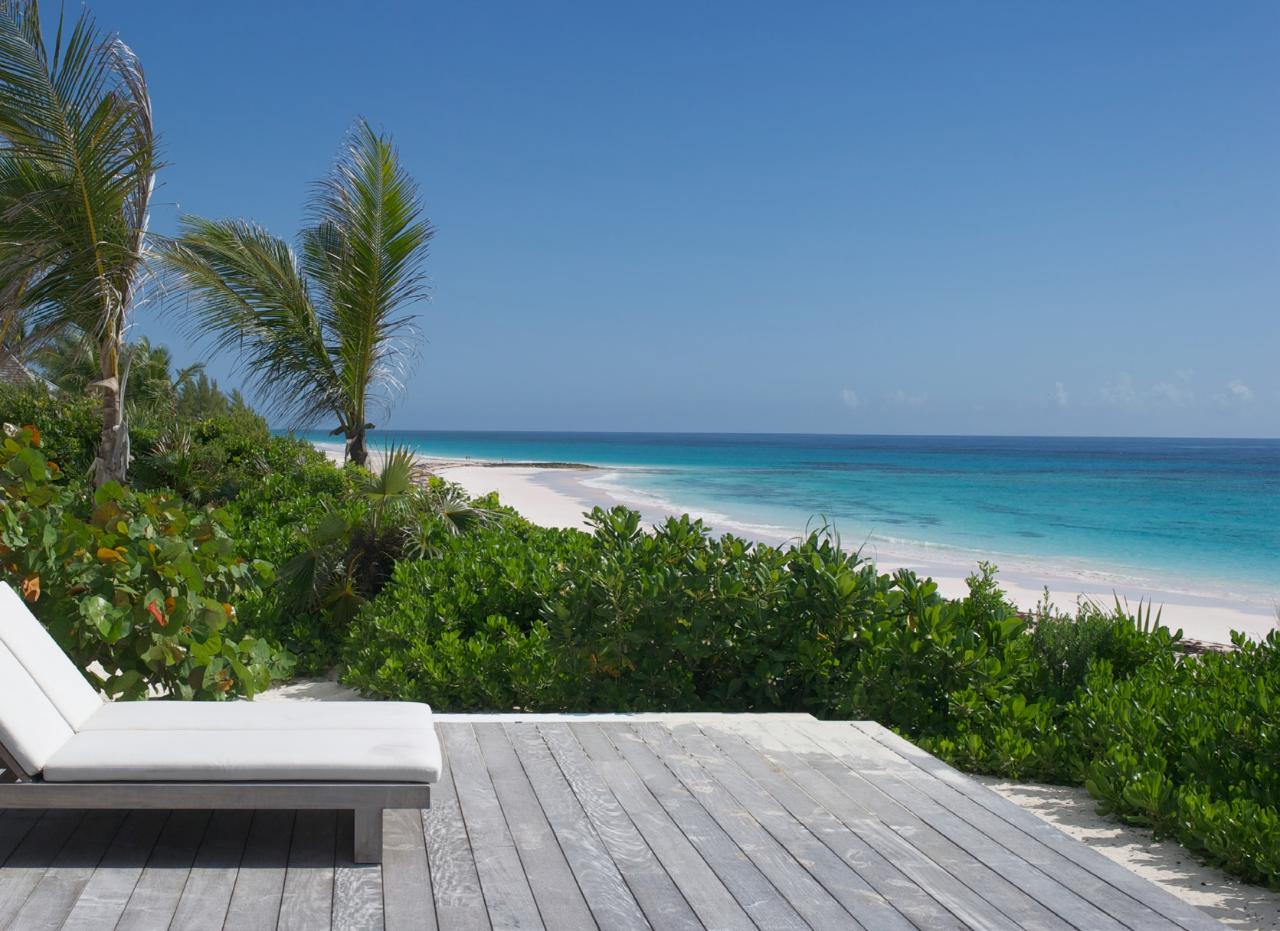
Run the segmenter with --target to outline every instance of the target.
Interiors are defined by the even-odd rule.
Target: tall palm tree
[[[334,433],[346,437],[346,458],[363,466],[367,461],[366,432],[374,403],[388,404],[398,389],[413,351],[414,319],[411,304],[427,295],[423,266],[434,229],[423,215],[416,185],[400,164],[391,140],[358,120],[328,179],[317,183],[310,207],[311,223],[299,234],[298,253],[257,225],[245,221],[184,218],[179,237],[162,248],[163,261],[193,296],[194,327],[210,336],[218,348],[236,350],[270,410],[302,427],[333,416],[339,424]]]
[[[26,332],[49,334],[70,326],[92,335],[97,344],[98,378],[89,386],[102,400],[103,429],[93,472],[95,484],[125,480],[130,452],[121,355],[128,316],[136,297],[144,265],[147,212],[157,165],[150,101],[143,71],[132,51],[116,35],[100,32],[86,11],[68,28],[60,14],[52,47],[45,41],[36,0],[0,0],[0,309],[7,314],[6,329],[20,313]]]

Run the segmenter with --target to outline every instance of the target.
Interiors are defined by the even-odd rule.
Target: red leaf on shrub
[[[157,602],[153,601],[147,604],[147,610],[161,627],[168,627],[168,620],[160,608]]]
[[[41,594],[40,579],[39,575],[32,575],[23,579],[21,586],[21,593],[23,598],[29,602],[37,602]]]

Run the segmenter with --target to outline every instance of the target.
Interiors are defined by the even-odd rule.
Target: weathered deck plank
[[[223,927],[234,889],[253,815],[252,811],[220,811],[213,814],[201,846],[197,853],[172,921],[174,931],[216,931]]]
[[[471,846],[454,785],[452,761],[446,753],[440,781],[434,789],[431,809],[423,814],[425,841],[437,921],[441,931],[487,931],[491,926]]]
[[[41,817],[42,813],[36,810],[16,810],[0,811],[0,866],[6,862],[13,851],[22,841],[31,829]]]
[[[544,924],[550,927],[590,928],[596,923],[546,816],[502,725],[493,723],[475,725],[474,730],[483,758]]]
[[[821,887],[838,902],[864,927],[887,931],[910,931],[912,924],[819,839],[805,824],[793,817],[771,793],[771,788],[756,782],[721,753],[695,725],[684,725],[672,729],[644,725],[645,736],[661,750],[675,740],[730,793],[736,809],[749,812],[799,863],[804,865]]]
[[[544,927],[530,885],[491,778],[484,764],[473,728],[470,724],[446,724],[439,727],[454,776],[454,786],[470,843],[484,898],[493,927],[517,929]]]
[[[639,905],[631,894],[622,876],[591,824],[547,746],[535,729],[507,726],[505,737],[514,749],[584,898],[596,921],[603,928],[625,930],[649,928]]]
[[[387,931],[437,931],[434,897],[424,838],[423,812],[416,810],[386,811],[384,818],[384,847],[382,877],[384,924]]]
[[[1128,895],[1116,895],[1116,889],[1072,860],[1006,821],[996,817],[966,796],[916,767],[903,757],[862,731],[850,727],[843,729],[831,728],[832,737],[848,743],[860,770],[866,773],[884,772],[893,776],[902,788],[903,796],[918,814],[934,813],[937,805],[989,836],[1004,847],[1075,893],[1078,899],[1068,904],[1075,923],[1080,922],[1092,927],[1120,927],[1140,931],[1161,925],[1162,917]],[[1105,914],[1095,906],[1100,902],[1106,903],[1109,914]]]
[[[703,858],[691,840],[648,789],[639,775],[621,758],[603,730],[598,725],[574,724],[571,730],[617,800],[703,924],[708,927],[750,929],[755,927],[741,903],[727,887],[726,881]]]
[[[114,928],[124,910],[145,867],[155,843],[168,819],[169,812],[151,810],[129,812],[87,884],[83,888],[62,925],[68,931],[94,931],[101,928]]]
[[[929,856],[842,791],[839,785],[820,772],[791,748],[789,742],[779,739],[755,722],[734,723],[728,726],[742,735],[778,769],[785,772],[802,790],[848,827],[865,843],[931,895],[969,928],[1009,931],[1018,927],[1015,922],[933,860]]]
[[[1040,879],[1019,870],[1020,861],[997,848],[978,847],[978,853],[968,851],[949,834],[956,826],[948,823],[945,830],[939,829],[888,794],[882,792],[859,773],[849,770],[825,742],[811,742],[813,735],[798,727],[780,728],[770,725],[775,736],[789,739],[795,752],[854,802],[918,849],[985,900],[990,908],[997,909],[1019,926],[1034,931],[1063,931],[1071,926],[1035,897],[1005,875],[1009,871],[1020,873],[1019,880],[1028,882]]]
[[[1144,905],[1189,931],[1210,931],[1223,927],[1204,913],[1105,857],[972,780],[953,768],[885,728],[871,722],[850,722],[850,726],[892,749],[921,770],[1001,819],[1015,826]]]
[[[209,811],[175,811],[165,825],[116,927],[120,931],[164,931],[171,923],[193,862],[210,820]]]
[[[381,931],[384,927],[384,913],[382,872],[378,864],[358,864],[353,861],[354,841],[354,818],[352,812],[341,812],[338,817],[335,856],[333,901],[333,927],[349,931]]]
[[[25,931],[41,931],[60,928],[74,903],[90,879],[124,818],[124,812],[90,811],[83,819],[13,919],[11,927]]]
[[[179,931],[306,929],[477,931],[508,928],[727,929],[1032,929],[1206,931],[1219,925],[1199,911],[1110,861],[875,724],[819,721],[803,716],[646,715],[637,717],[475,718],[438,722],[446,764],[429,810],[387,812],[382,866],[353,863],[351,812],[0,811],[0,929],[170,928]]]
[[[772,885],[796,913],[813,927],[862,929],[863,925],[834,898],[829,890],[823,887],[776,837],[768,832],[758,820],[767,814],[740,802],[681,746],[674,741],[668,728],[649,723],[632,728],[644,742],[655,760],[664,764]],[[632,739],[626,731],[617,731],[615,739]]]
[[[332,920],[337,813],[332,811],[299,811],[296,817],[280,908],[278,927],[282,931],[300,931],[331,926]]]
[[[295,823],[295,813],[286,811],[258,811],[254,813],[224,926],[245,931],[266,931],[277,927]]]
[[[52,811],[44,814],[23,837],[10,855],[0,876],[0,927],[8,926],[25,902],[83,818],[85,813],[80,811]]]
[[[702,927],[691,907],[651,848],[585,752],[566,727],[543,726],[538,731],[616,867],[647,918],[656,927],[688,931]]]
[[[1123,925],[1037,867],[941,806],[896,775],[883,769],[878,763],[878,757],[848,743],[847,736],[855,732],[804,725],[796,729],[845,766],[848,775],[840,774],[845,784],[867,785],[893,802],[892,815],[901,818],[900,812],[909,812],[913,823],[918,821],[944,837],[968,859],[977,860],[1019,890],[1016,917],[1027,926],[1091,928],[1100,931],[1124,931]],[[1039,907],[1028,910],[1024,898],[1033,898]],[[1047,910],[1053,918],[1046,917],[1040,909]]]
[[[697,728],[714,746],[782,804],[790,817],[813,833],[848,867],[845,884],[858,888],[864,881],[917,928],[953,931],[964,927],[959,919],[840,820],[801,788],[787,773],[773,765],[739,735],[724,728],[690,725]]]

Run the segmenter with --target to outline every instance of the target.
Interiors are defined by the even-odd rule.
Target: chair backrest
[[[18,764],[32,774],[40,772],[50,756],[102,706],[102,700],[12,589],[0,582],[0,740]]]

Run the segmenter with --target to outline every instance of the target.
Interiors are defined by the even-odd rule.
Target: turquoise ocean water
[[[1280,596],[1280,440],[1105,438],[1048,438],[376,431],[371,444],[405,443],[428,455],[526,461],[579,462],[607,468],[586,478],[584,486],[645,510],[686,510],[706,516],[715,528],[768,539],[791,537],[815,519],[832,522],[848,546],[862,544],[928,560],[946,558],[960,563],[986,555],[1006,568],[1051,565],[1102,580],[1125,580],[1273,605]]]

